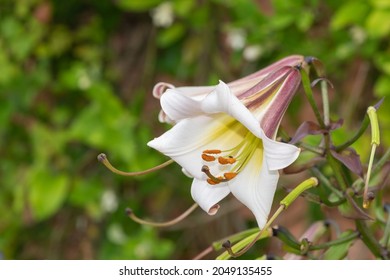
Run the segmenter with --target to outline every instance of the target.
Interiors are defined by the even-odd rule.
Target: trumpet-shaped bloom
[[[287,107],[300,84],[301,79],[298,67],[303,63],[303,56],[291,56],[245,78],[226,84],[221,81],[217,86],[175,88],[171,85],[159,84],[155,89],[155,95],[161,98],[162,119],[176,124],[163,135],[149,142],[148,145],[170,157],[182,166],[184,170],[194,178],[191,188],[192,198],[210,215],[217,213],[219,201],[231,193],[253,212],[260,228],[265,225],[272,203],[279,176],[278,170],[290,165],[299,156],[299,149],[295,146],[275,141],[276,132]],[[159,87],[168,88],[164,92]]]
[[[301,64],[304,58],[299,55],[292,55],[278,61],[269,66],[247,76],[227,84],[234,95],[238,96],[256,85],[261,86],[259,83],[268,75],[285,66],[295,66]],[[153,96],[158,99],[162,99],[161,102],[165,102],[165,98],[161,98],[164,95],[177,94],[179,95],[175,95],[174,102],[178,103],[185,102],[190,102],[188,98],[198,101],[204,98],[208,94],[214,90],[215,86],[191,86],[174,88],[176,87],[169,83],[160,82],[155,85],[153,89]],[[170,117],[178,117],[180,116],[168,116],[164,111],[165,104],[162,104],[162,109],[159,115],[160,122],[164,122],[174,124],[181,118],[175,119],[171,119]],[[180,117],[185,119],[186,115],[185,112],[181,112],[183,113]],[[267,81],[262,81],[264,85]],[[274,74],[273,78],[277,78]],[[168,97],[167,100],[172,101]]]

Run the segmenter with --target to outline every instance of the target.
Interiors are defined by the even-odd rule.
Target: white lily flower
[[[193,87],[175,88],[171,85],[161,84],[156,87],[154,93],[161,97],[161,106],[166,119],[176,124],[161,136],[149,142],[148,145],[173,159],[194,178],[191,189],[192,198],[210,215],[216,214],[219,208],[218,202],[231,193],[252,211],[260,228],[265,225],[271,207],[279,176],[278,170],[286,167],[296,160],[299,154],[299,149],[292,145],[274,141],[282,117],[298,87],[301,80],[298,68],[304,61],[302,56],[294,56],[285,59],[247,77],[228,84],[222,82],[212,87]],[[161,85],[168,88],[162,95]]]

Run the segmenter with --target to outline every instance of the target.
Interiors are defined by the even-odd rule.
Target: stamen
[[[97,156],[98,160],[104,164],[108,169],[114,173],[124,176],[136,176],[143,175],[156,171],[165,167],[174,162],[173,160],[169,160],[159,165],[149,169],[141,171],[135,172],[126,172],[119,170],[112,166],[110,162],[108,161],[107,156],[103,153],[102,153]]]
[[[209,167],[207,165],[203,165],[201,171],[205,173],[209,178],[210,180],[207,180],[208,183],[211,179],[215,185],[216,184],[223,182],[227,182],[228,181],[227,179],[220,176],[219,177],[215,177],[215,176],[211,174]]]
[[[226,172],[221,176],[217,176],[212,174],[209,167],[206,165],[204,165],[201,170],[208,176],[207,182],[211,185],[216,185],[216,184],[229,181],[236,177],[241,170],[246,166],[254,154],[258,149],[262,147],[262,143],[260,139],[255,136],[250,132],[247,132],[244,138],[236,145],[231,148],[224,150],[214,149],[204,150],[201,155],[203,160],[211,162],[211,161],[215,161],[216,157],[218,159],[219,169],[215,169],[217,173],[222,172]]]
[[[136,216],[130,208],[128,208],[125,210],[128,217],[134,221],[140,224],[152,226],[157,227],[166,227],[174,225],[178,223],[184,219],[188,216],[198,207],[198,203],[195,203],[188,209],[186,211],[176,218],[167,222],[152,222],[143,220]]]
[[[215,161],[216,158],[214,156],[208,155],[204,153],[202,155],[202,159],[209,162]]]
[[[225,179],[230,180],[236,177],[237,175],[237,173],[235,172],[228,172],[224,173],[224,178],[227,178]]]
[[[230,156],[228,157],[220,157],[218,158],[218,162],[223,165],[230,164],[232,164],[236,162],[236,159]]]
[[[236,177],[238,173],[234,172],[227,172],[222,175],[224,176],[219,176],[217,177],[211,174],[209,167],[206,165],[204,165],[201,170],[203,172],[209,177],[206,181],[211,185],[215,185],[220,183],[223,182],[227,182]]]
[[[209,178],[206,180],[210,185],[216,185],[220,183],[218,180],[217,182]]]
[[[223,151],[216,149],[211,149],[209,150],[204,150],[203,153],[208,154],[219,154]]]

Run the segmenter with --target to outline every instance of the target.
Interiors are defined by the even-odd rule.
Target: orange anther
[[[222,164],[232,164],[236,162],[236,159],[232,157],[219,157],[218,160],[219,163]]]
[[[221,182],[217,182],[213,180],[210,178],[208,178],[207,181],[210,185],[215,185],[220,183]]]
[[[203,153],[210,154],[220,154],[221,152],[221,150],[213,149],[209,150],[204,150]]]
[[[202,159],[206,161],[210,162],[215,160],[215,157],[213,156],[208,155],[203,153],[202,155]]]
[[[233,172],[228,172],[224,173],[224,175],[225,179],[230,180],[236,177],[237,175],[237,173]]]

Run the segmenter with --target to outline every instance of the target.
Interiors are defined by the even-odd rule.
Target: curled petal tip
[[[218,211],[220,207],[220,205],[218,204],[216,204],[210,208],[208,212],[209,215],[215,215]]]
[[[173,88],[175,87],[171,84],[162,82],[158,82],[154,87],[152,92],[154,97],[157,99],[160,99],[161,97],[167,89]]]

